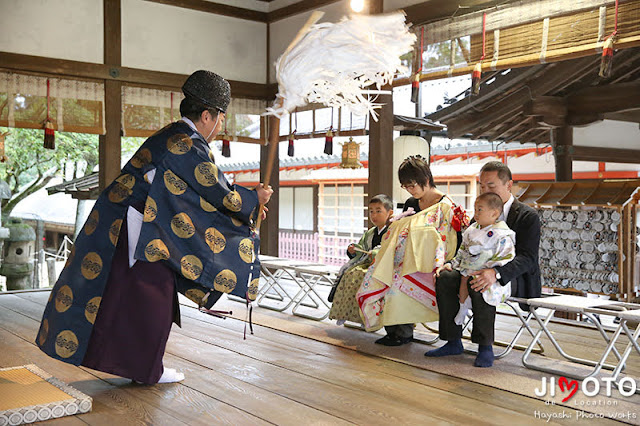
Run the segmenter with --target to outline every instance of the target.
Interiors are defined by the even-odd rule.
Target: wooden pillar
[[[273,188],[274,192],[267,206],[269,210],[266,220],[262,222],[260,230],[260,237],[261,241],[260,248],[260,253],[278,257],[279,243],[279,156],[276,156],[276,163],[272,168],[272,172],[269,180],[269,184]],[[269,147],[262,145],[260,152],[260,182],[265,182],[268,162],[268,153]],[[261,140],[267,140],[268,131],[267,126],[267,117],[262,117],[260,130],[261,134]],[[269,117],[269,126],[274,122],[273,117]]]
[[[370,120],[369,140],[368,187],[369,198],[381,193],[392,197],[393,191],[393,186],[395,183],[393,165],[393,104],[391,95],[380,95],[377,101],[384,105],[376,111],[379,113],[378,121]],[[385,90],[392,90],[391,85],[383,88]]]
[[[551,138],[555,160],[555,173],[556,181],[569,181],[573,180],[572,173],[573,141],[573,128],[570,126],[564,126],[551,130]]]
[[[119,174],[121,169],[120,164],[121,160],[122,98],[121,92],[123,86],[119,81],[105,80],[105,122],[106,134],[99,137],[99,182],[101,190],[110,184]],[[104,24],[104,63],[110,66],[109,74],[115,77],[119,76],[121,63],[121,0],[103,0]]]

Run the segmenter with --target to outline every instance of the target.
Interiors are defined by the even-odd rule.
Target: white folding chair
[[[624,368],[624,363],[622,357],[615,347],[615,343],[619,336],[621,330],[615,332],[610,338],[606,333],[595,313],[603,315],[620,315],[606,308],[617,304],[616,301],[597,299],[568,295],[557,295],[559,296],[527,299],[526,301],[531,308],[531,312],[540,327],[533,339],[525,351],[522,360],[524,367],[553,374],[575,378],[581,380],[596,374],[602,369],[613,370],[617,367]],[[602,356],[596,361],[573,356],[564,351],[548,327],[551,319],[556,311],[580,314],[591,320],[606,343]],[[592,367],[594,368],[587,374],[579,374],[567,369],[563,369],[533,364],[529,358],[534,346],[538,343],[543,333],[547,336],[560,355],[571,362]],[[618,360],[616,366],[604,363],[610,352],[614,353]],[[540,308],[549,309],[545,318],[535,309]]]
[[[293,314],[306,318],[316,320],[323,320],[328,316],[331,306],[326,299],[319,295],[315,288],[318,285],[322,285],[333,286],[335,280],[340,269],[339,267],[326,265],[308,265],[304,266],[299,266],[295,268],[296,275],[298,275],[303,283],[298,295],[294,298],[296,301],[292,309]],[[321,307],[327,310],[319,315],[313,315],[306,313],[300,311],[301,306],[307,306],[303,303],[308,299],[315,305],[315,310]]]

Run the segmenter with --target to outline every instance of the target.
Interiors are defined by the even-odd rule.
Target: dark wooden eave
[[[552,131],[564,127],[586,125],[607,118],[635,122],[640,122],[640,48],[631,48],[615,52],[613,63],[613,74],[609,79],[603,79],[598,76],[600,59],[599,55],[533,67],[485,73],[479,96],[465,96],[455,103],[427,116],[431,120],[447,125],[447,135],[452,139],[466,136],[493,141],[550,144]],[[593,157],[591,153],[584,153],[584,157]]]

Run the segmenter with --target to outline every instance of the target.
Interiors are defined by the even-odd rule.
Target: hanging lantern
[[[5,136],[9,134],[9,131],[0,134],[0,162],[3,163],[7,161],[8,161],[8,157],[5,154]]]
[[[288,154],[289,157],[293,157],[294,155],[294,145],[295,135],[295,131],[289,135]]]
[[[325,142],[324,153],[328,155],[332,155],[333,153],[333,137],[334,135],[332,131],[332,127],[330,127],[325,136]]]
[[[230,157],[230,139],[229,135],[225,132],[222,136],[222,146],[221,153],[222,151],[222,156],[226,157]]]
[[[340,166],[342,168],[350,168],[354,169],[364,167],[359,161],[360,155],[360,144],[354,141],[352,137],[350,137],[348,142],[344,143],[342,146],[342,160]]]

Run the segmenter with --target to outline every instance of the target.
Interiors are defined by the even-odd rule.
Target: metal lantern
[[[348,142],[342,144],[342,160],[340,166],[342,168],[350,168],[355,169],[363,167],[359,160],[360,156],[360,144],[354,141],[352,137],[350,137]]]

